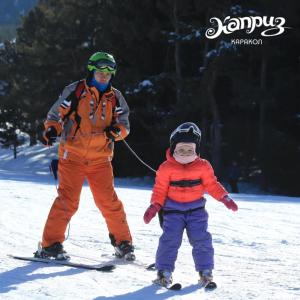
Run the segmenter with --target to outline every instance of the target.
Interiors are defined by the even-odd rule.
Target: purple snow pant
[[[186,230],[189,241],[193,248],[192,253],[195,265],[195,268],[197,272],[207,269],[213,269],[214,265],[214,250],[212,244],[212,239],[211,234],[207,231],[208,223],[208,214],[204,207],[188,212],[173,212],[164,214],[163,221],[163,233],[159,240],[159,244],[156,255],[156,270],[165,270],[173,272],[175,267],[175,262],[177,258],[178,250],[181,246],[184,229]]]

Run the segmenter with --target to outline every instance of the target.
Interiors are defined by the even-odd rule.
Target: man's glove
[[[43,134],[42,143],[47,146],[52,146],[56,141],[57,135],[57,131],[54,126],[50,126]]]
[[[145,213],[143,218],[145,223],[147,224],[154,218],[157,213],[161,208],[161,205],[157,203],[154,203],[150,205],[145,212]]]
[[[111,126],[105,128],[104,131],[106,134],[107,138],[108,138],[114,141],[116,138],[120,136],[121,131],[119,127],[111,125]]]
[[[232,211],[237,211],[238,209],[238,207],[236,203],[227,195],[225,196],[224,197],[220,199],[220,203],[221,202],[229,209],[234,210]]]

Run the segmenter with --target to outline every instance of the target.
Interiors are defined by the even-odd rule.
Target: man
[[[60,97],[51,108],[47,117],[43,139],[44,144],[51,146],[58,136],[62,136],[59,147],[58,176],[59,180],[58,195],[53,204],[45,225],[41,246],[35,255],[41,257],[53,257],[57,259],[69,259],[62,245],[65,238],[64,234],[69,221],[78,209],[80,195],[84,180],[87,179],[94,198],[95,203],[104,217],[109,231],[109,237],[118,257],[123,257],[128,260],[135,260],[131,236],[122,203],[117,197],[113,184],[113,172],[111,162],[113,155],[114,142],[124,139],[129,133],[129,108],[120,91],[112,87],[112,81],[116,73],[116,63],[113,55],[103,52],[97,52],[90,57],[87,65],[88,75],[86,79],[75,82],[65,87]]]

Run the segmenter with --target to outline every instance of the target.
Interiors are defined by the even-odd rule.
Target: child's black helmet
[[[201,132],[198,126],[194,123],[190,122],[186,122],[177,127],[171,134],[170,137],[170,149],[172,156],[173,154],[177,143],[183,142],[190,143],[195,143],[196,145],[196,152],[198,156],[200,154],[200,150]]]

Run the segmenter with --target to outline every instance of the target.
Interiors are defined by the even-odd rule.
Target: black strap
[[[202,207],[198,207],[196,208],[183,211],[181,210],[163,210],[163,213],[164,215],[172,213],[177,213],[181,214],[190,213],[198,210],[203,209],[206,207],[204,206]]]
[[[71,104],[69,112],[63,117],[63,122],[66,118],[67,119],[74,111],[76,114],[78,106],[80,98],[84,90],[85,86],[84,81],[82,80],[80,80],[76,86],[76,88],[70,93],[66,99],[66,100],[71,101]]]
[[[187,211],[173,210],[165,210],[161,209],[158,213],[159,223],[161,228],[163,228],[164,215],[174,213],[181,214],[190,213],[201,209],[205,209],[205,206],[201,207],[198,207],[193,209],[185,210]]]
[[[170,186],[181,187],[191,187],[195,186],[200,185],[202,184],[202,180],[200,179],[197,179],[193,180],[184,180],[172,181],[170,182]]]
[[[70,95],[65,99],[72,102],[71,103],[71,104],[69,112],[63,117],[63,121],[64,121],[74,112],[75,112],[75,116],[74,116],[77,126],[74,133],[73,138],[74,139],[76,134],[80,127],[81,119],[82,118],[78,115],[77,110],[80,98],[85,88],[85,85],[83,80],[80,80],[77,85],[74,91],[70,93]]]

